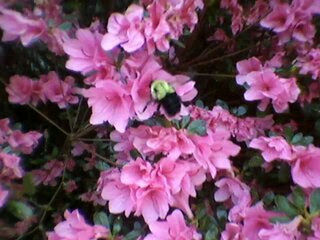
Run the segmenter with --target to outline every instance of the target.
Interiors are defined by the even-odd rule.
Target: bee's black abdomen
[[[160,102],[166,112],[169,116],[173,116],[179,112],[180,112],[181,106],[181,100],[177,93],[169,93],[171,94],[167,94]]]

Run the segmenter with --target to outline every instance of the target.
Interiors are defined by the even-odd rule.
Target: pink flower
[[[315,188],[320,187],[320,179],[319,175],[320,169],[319,161],[320,153],[320,149],[311,145],[307,148],[303,147],[295,147],[294,152],[295,150],[296,158],[292,166],[291,172],[293,181],[303,188]]]
[[[220,202],[224,202],[230,199],[232,203],[232,207],[229,213],[229,220],[235,222],[240,222],[244,215],[244,212],[251,204],[250,188],[246,185],[235,178],[223,178],[215,183],[215,184],[219,189],[215,192],[214,197],[215,201]]]
[[[0,119],[0,144],[4,144],[8,139],[8,137],[11,132],[11,130],[9,126],[10,120],[7,118],[3,118],[5,119]]]
[[[92,226],[87,224],[85,220],[78,210],[73,210],[75,211],[70,212],[66,209],[64,216],[66,220],[56,225],[53,232],[48,232],[47,235],[49,240],[96,240],[100,238],[105,238],[109,236],[109,230],[102,226],[96,225]]]
[[[148,50],[150,53],[154,53],[155,48],[163,52],[168,51],[170,47],[169,37],[170,31],[170,27],[166,19],[167,17],[167,13],[165,13],[165,7],[160,2],[156,1],[155,1],[150,5],[148,7],[148,13],[150,14],[150,18],[147,19],[145,25],[145,32],[144,32],[146,39]]]
[[[320,49],[314,48],[313,47],[306,55],[304,54],[296,59],[298,60],[297,65],[299,68],[300,66],[300,74],[311,74],[313,79],[316,79],[320,77]]]
[[[46,26],[45,22],[41,19],[37,20],[33,20],[23,16],[21,13],[3,8],[0,11],[3,15],[0,15],[0,28],[2,28],[4,32],[3,34],[2,41],[11,41],[19,38],[24,46],[26,46],[38,39],[44,34],[46,30]]]
[[[9,195],[9,191],[5,190],[0,184],[0,208],[3,207],[6,202]]]
[[[6,90],[9,95],[9,102],[13,103],[17,103],[22,105],[27,104],[31,102],[31,100],[33,92],[33,82],[30,78],[23,76],[15,75],[10,78],[10,82],[9,84],[6,88]]]
[[[18,157],[12,154],[11,155],[3,152],[0,152],[0,162],[2,166],[0,173],[0,179],[9,179],[22,178],[24,173],[22,169],[19,164],[21,159]]]
[[[276,224],[270,229],[262,229],[258,234],[261,240],[267,240],[271,239],[276,240],[284,240],[301,239],[302,235],[298,229],[299,226],[302,220],[302,216],[299,216],[295,218],[290,222],[285,224]]]
[[[270,218],[278,216],[278,214],[264,210],[262,202],[258,202],[254,207],[249,208],[245,211],[245,215],[243,223],[243,228],[242,232],[244,236],[248,239],[259,239],[259,232],[263,229],[272,229],[273,225],[271,224],[269,220]]]
[[[246,77],[249,73],[262,70],[262,65],[260,61],[260,60],[255,57],[254,57],[247,59],[237,62],[236,66],[238,71],[238,75],[236,76],[236,80],[239,85],[243,85],[246,81]]]
[[[320,239],[320,218],[318,217],[316,217],[312,219],[312,223],[311,227],[313,231],[313,235],[314,235],[313,237],[309,237],[308,240],[316,240]]]
[[[275,161],[273,160],[279,159],[291,161],[293,158],[292,148],[291,147],[283,137],[277,136],[275,137],[269,137],[271,138],[264,137],[260,137],[252,140],[250,143],[249,147],[261,150],[263,158],[268,162]]]
[[[97,70],[101,68],[108,68],[111,72],[113,62],[109,56],[105,53],[101,47],[102,35],[96,31],[97,32],[92,32],[88,29],[78,29],[76,33],[76,39],[70,39],[65,41],[63,45],[63,49],[70,57],[66,64],[66,67],[71,70],[81,72],[82,74],[86,74],[92,71]]]
[[[63,162],[59,161],[54,159],[46,163],[42,168],[43,169],[39,169],[31,171],[36,186],[40,184],[54,186],[57,184],[56,179],[56,178],[61,176],[63,172],[64,166]]]
[[[253,72],[248,75],[247,82],[250,86],[250,89],[246,91],[244,96],[246,100],[250,101],[257,100],[264,100],[265,98],[269,98],[273,99],[277,97],[280,93],[282,89],[281,89],[279,80],[277,76],[270,70],[265,70],[263,71],[257,72]]]
[[[234,223],[228,223],[226,224],[226,228],[221,234],[221,240],[244,240],[247,239],[243,236],[242,231],[242,226],[238,224]]]
[[[92,109],[92,114],[90,119],[90,123],[95,125],[97,124],[101,124],[106,121],[107,121],[112,125],[120,132],[124,132],[128,123],[129,119],[133,117],[133,111],[132,100],[130,97],[128,92],[118,83],[111,80],[107,80],[96,83],[96,87],[88,89],[83,91],[83,95],[88,99],[88,104]]]
[[[67,184],[64,186],[64,188],[67,193],[71,193],[77,189],[78,187],[75,181],[73,180],[71,180],[65,183]]]
[[[143,188],[143,187],[147,187],[151,181],[151,172],[153,169],[150,163],[140,158],[137,158],[136,160],[127,164],[122,168],[121,173],[121,182],[127,185],[132,185]]]
[[[111,50],[119,44],[125,51],[130,53],[135,51],[142,47],[145,41],[144,36],[142,32],[143,28],[143,12],[144,12],[143,8],[135,4],[129,6],[124,15],[119,13],[113,13],[110,17],[108,23],[108,33],[104,35],[101,44],[102,48],[107,51]]]
[[[8,142],[13,149],[16,150],[20,151],[25,154],[31,154],[33,151],[37,146],[42,135],[41,133],[35,131],[31,131],[26,133],[22,133],[21,131],[13,131],[9,137]]]
[[[290,26],[292,23],[294,19],[294,15],[289,5],[287,4],[282,4],[278,3],[280,4],[275,4],[274,8],[273,6],[273,11],[269,14],[260,22],[261,26],[266,27],[264,28],[269,28],[278,33],[286,31]]]
[[[157,239],[165,240],[188,239],[200,240],[202,236],[198,233],[197,233],[194,227],[188,227],[185,222],[183,215],[180,210],[175,210],[171,215],[167,216],[166,221],[158,221],[150,223],[148,225],[151,231],[152,232],[143,239],[146,240],[159,240]]]
[[[78,97],[73,95],[76,93],[76,89],[74,87],[74,83],[75,79],[74,78],[69,76],[65,80],[65,81],[60,80],[60,79],[56,72],[51,72],[47,75],[42,75],[40,81],[44,82],[43,83],[43,90],[46,97],[49,100],[53,103],[57,103],[60,108],[65,108],[70,104],[74,104],[78,103]]]
[[[118,169],[112,169],[101,173],[98,183],[98,191],[101,191],[101,195],[103,199],[109,201],[109,211],[114,214],[118,214],[124,211],[127,218],[131,212],[135,210],[136,203],[136,199],[134,194],[135,192],[133,188],[124,184],[120,180],[120,173]]]

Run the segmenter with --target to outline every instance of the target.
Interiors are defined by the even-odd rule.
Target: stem
[[[28,105],[28,106],[44,118],[53,125],[59,130],[67,136],[71,135],[67,132],[52,120],[48,117],[35,107],[33,105],[29,104]]]
[[[83,99],[83,97],[81,97],[79,103],[77,110],[76,116],[74,120],[73,126],[73,130],[74,129],[78,120],[78,119],[80,112]]]
[[[235,76],[236,75],[226,74],[219,74],[203,73],[199,73],[195,72],[197,73],[191,73],[195,76],[203,76],[214,77],[229,78],[234,78]]]
[[[223,59],[234,56],[247,51],[251,49],[257,45],[253,45],[255,46],[250,46],[246,48],[242,49],[232,53],[224,55],[220,57],[215,58],[210,60],[197,63],[193,65],[190,66],[199,66],[208,64],[213,63],[217,61],[223,60]]]
[[[87,138],[76,138],[75,140],[83,141],[94,142],[110,142],[113,140],[109,139],[101,139],[97,138],[93,139]]]
[[[108,159],[97,153],[93,152],[91,152],[91,153],[101,159],[110,164],[114,166],[121,166],[121,164],[119,164],[110,160],[111,159]]]

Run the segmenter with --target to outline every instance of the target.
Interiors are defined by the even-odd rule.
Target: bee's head
[[[169,83],[164,80],[156,80],[152,82],[151,87],[151,94],[154,99],[158,101],[162,100],[167,94],[174,93],[175,91],[175,90]]]

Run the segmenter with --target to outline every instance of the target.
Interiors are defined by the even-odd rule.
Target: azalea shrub
[[[320,240],[320,105],[320,0],[139,0],[1,0],[0,5],[0,26],[1,32],[0,55],[0,106],[0,239],[35,240],[43,239],[54,240],[250,240]]]

